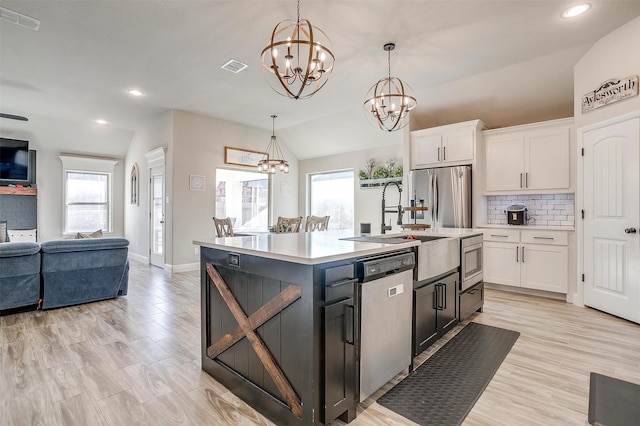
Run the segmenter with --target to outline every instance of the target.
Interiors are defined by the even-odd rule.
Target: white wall
[[[60,152],[48,151],[37,148],[37,172],[36,181],[38,189],[38,241],[42,242],[57,239],[63,238],[64,219],[63,214],[63,186],[62,163],[59,158]],[[124,159],[118,159],[112,178],[112,206],[113,210],[112,231],[108,236],[124,236]]]
[[[257,151],[265,150],[271,135],[271,130],[253,128],[223,120],[181,111],[174,111],[173,132],[173,140],[169,147],[168,156],[172,161],[172,202],[173,216],[171,220],[173,226],[172,235],[172,256],[167,258],[167,263],[172,265],[174,271],[192,268],[199,260],[192,243],[194,239],[214,237],[215,233],[212,218],[215,212],[215,171],[218,166],[224,166],[224,147],[227,146]],[[298,216],[298,162],[286,148],[286,138],[281,138],[276,130],[276,135],[285,157],[290,162],[290,174],[277,173],[271,176],[271,196],[273,204],[272,214],[275,219],[279,216]],[[189,178],[191,174],[205,176],[205,191],[189,191]],[[282,184],[288,184],[289,192],[283,190]]]
[[[329,171],[351,169],[355,170],[354,193],[354,232],[359,234],[359,224],[363,222],[371,222],[372,234],[381,234],[381,207],[382,187],[360,189],[357,175],[359,170],[364,167],[365,161],[372,158],[380,164],[389,159],[393,158],[398,165],[402,164],[403,156],[402,139],[397,137],[396,145],[317,158],[299,161],[299,186],[300,190],[299,209],[301,215],[309,215],[307,201],[307,184],[309,174]],[[386,200],[390,210],[398,201],[398,194],[396,186],[389,186],[386,192]],[[402,230],[396,224],[397,214],[386,214],[387,224],[392,220],[393,230],[388,232],[394,232]],[[403,199],[407,200],[403,191]]]
[[[172,112],[166,112],[147,123],[146,127],[135,134],[124,161],[124,172],[125,178],[124,189],[124,204],[125,236],[130,241],[129,252],[140,260],[148,262],[149,250],[149,221],[148,217],[149,207],[149,171],[147,161],[144,154],[156,148],[169,145],[172,135]],[[129,180],[131,169],[134,163],[137,163],[139,171],[139,206],[130,206],[130,184]]]
[[[577,129],[581,127],[619,116],[634,111],[640,110],[640,95],[587,112],[583,114],[581,110],[581,103],[583,95],[598,88],[601,83],[614,78],[618,79],[633,75],[640,75],[640,18],[639,16],[598,41],[593,46],[578,62],[574,68],[574,122]]]

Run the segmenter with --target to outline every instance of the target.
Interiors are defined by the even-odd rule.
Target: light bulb
[[[289,173],[289,166],[287,165],[285,165],[284,171],[285,173]]]
[[[325,61],[326,56],[324,52],[322,52],[320,56],[321,61]]]
[[[290,47],[291,47],[291,37],[287,37],[287,46]]]
[[[278,54],[278,52],[276,48],[274,47],[272,50],[272,56],[274,59],[277,58]]]

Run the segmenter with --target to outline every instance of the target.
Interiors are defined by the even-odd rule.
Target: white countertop
[[[409,240],[405,243],[395,244],[346,241],[339,239],[354,235],[352,233],[316,232],[300,232],[302,233],[257,235],[206,239],[192,241],[196,245],[273,259],[311,265],[352,258],[383,253],[395,250],[405,249],[419,245],[419,241]]]
[[[347,241],[339,239],[354,236],[352,232],[329,231],[327,232],[305,232],[289,234],[270,234],[202,239],[192,241],[196,245],[262,257],[310,265],[383,253],[391,251],[404,249],[420,245],[420,240],[409,240],[405,243],[395,244]],[[384,235],[386,237],[391,237],[410,234],[415,235],[428,235],[458,238],[482,234],[482,230],[472,229],[460,229],[442,228],[437,230],[409,231]],[[383,235],[372,235],[380,237]]]

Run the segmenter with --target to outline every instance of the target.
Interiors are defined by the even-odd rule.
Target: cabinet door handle
[[[525,261],[525,248],[526,247],[522,246],[522,263],[526,262]]]
[[[446,290],[446,284],[442,284],[441,288],[442,298],[442,310],[446,309],[447,305]]]
[[[519,246],[516,246],[516,262],[519,262]]]
[[[528,173],[529,172],[525,173],[525,187],[528,188]]]
[[[497,237],[508,238],[508,235],[494,234],[489,235],[492,237]]]
[[[635,234],[637,232],[636,228],[626,228],[624,232],[627,234]]]
[[[440,160],[440,147],[438,147],[437,150],[437,158],[439,162]]]
[[[341,281],[326,285],[327,288],[334,288],[340,286],[354,283],[358,281],[357,277],[352,279],[348,279],[343,281]]]
[[[443,147],[443,161],[446,161],[446,147],[447,146]]]
[[[520,188],[523,188],[523,173],[520,173]]]
[[[543,237],[535,236],[532,238],[536,239],[547,240],[554,240],[554,238],[552,237]]]
[[[345,308],[344,321],[345,339],[345,343],[353,345],[355,344],[354,335],[355,337],[355,309],[354,305],[346,305]]]

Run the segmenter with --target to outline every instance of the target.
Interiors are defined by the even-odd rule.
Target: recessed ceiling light
[[[143,96],[144,94],[143,92],[137,89],[130,89],[127,91],[130,95],[138,97],[139,96]]]
[[[590,9],[591,5],[588,3],[583,3],[585,4],[580,4],[567,9],[563,12],[561,16],[566,19],[575,17],[580,15],[584,13]]]
[[[99,124],[107,124],[107,121],[103,119],[97,119],[93,121],[96,123]]]

